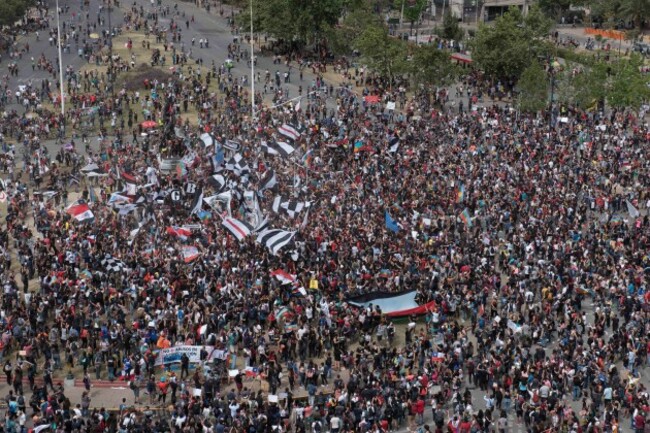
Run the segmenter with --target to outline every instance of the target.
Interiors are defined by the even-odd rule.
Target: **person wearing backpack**
[[[315,433],[321,433],[322,429],[322,423],[319,419],[315,419],[313,423],[312,424],[312,431]]]

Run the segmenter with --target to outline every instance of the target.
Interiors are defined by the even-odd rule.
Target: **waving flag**
[[[472,227],[473,224],[471,216],[469,212],[468,208],[465,208],[459,217],[467,227]]]
[[[236,153],[225,165],[226,170],[233,171],[236,175],[241,176],[250,173],[250,168],[244,160],[243,156],[239,153]]]
[[[191,236],[192,232],[190,229],[184,227],[174,226],[170,226],[166,228],[166,233],[177,237],[183,237],[187,238],[187,237]]]
[[[431,361],[434,362],[443,362],[445,359],[445,354],[441,352],[433,352],[431,356]]]
[[[391,217],[388,211],[385,211],[385,221],[386,227],[387,229],[396,233],[399,231],[399,226],[397,222]]]
[[[289,215],[290,218],[294,218],[298,214],[304,209],[310,207],[311,203],[309,202],[302,202],[277,196],[274,200],[272,204],[272,210],[276,213],[284,212]]]
[[[214,155],[213,154],[210,160],[212,166],[212,170],[214,174],[222,169],[222,165],[225,159],[225,156],[223,147],[219,146]]]
[[[227,217],[222,220],[222,225],[230,231],[240,242],[249,235],[250,235],[253,229],[250,225],[246,223],[231,217]]]
[[[244,368],[244,373],[246,377],[257,377],[259,374],[259,369],[256,367],[248,366]]]
[[[295,147],[290,144],[286,142],[280,141],[271,140],[267,141],[264,141],[261,143],[262,151],[270,155],[280,155],[285,158],[292,154],[295,150]]]
[[[201,189],[199,193],[195,193],[195,197],[193,202],[192,205],[192,209],[190,215],[192,215],[196,213],[199,213],[202,209],[204,195],[203,194],[203,190]]]
[[[79,222],[94,218],[94,215],[87,204],[81,200],[80,200],[67,207],[66,212]]]
[[[277,254],[279,250],[288,244],[292,240],[296,233],[295,231],[290,232],[280,229],[268,229],[263,231],[259,234],[257,238],[257,242],[265,245],[273,254]]]
[[[276,270],[271,272],[270,275],[275,277],[283,284],[290,284],[296,282],[296,276],[288,273],[286,271],[279,269]]]
[[[258,195],[261,196],[263,191],[267,189],[271,189],[277,184],[277,180],[275,172],[272,168],[266,172],[264,178],[260,181],[260,185],[258,189]]]
[[[181,251],[183,259],[185,263],[188,263],[194,260],[199,257],[200,253],[197,247],[193,246],[183,246]]]
[[[215,175],[209,176],[207,179],[207,183],[211,186],[217,191],[221,191],[224,187],[226,183],[224,176],[217,174]]]
[[[291,125],[287,124],[283,124],[282,126],[278,128],[278,132],[291,140],[295,141],[299,139],[300,137],[300,132],[296,128]]]
[[[424,314],[435,305],[435,300],[425,304],[418,304],[416,298],[417,290],[409,290],[401,292],[374,292],[352,297],[347,299],[348,303],[358,308],[367,308],[371,305],[380,309],[382,313],[390,317],[406,317],[410,315],[419,315]]]
[[[310,149],[305,153],[301,159],[301,162],[304,167],[310,167],[313,157],[313,149]]]
[[[282,320],[286,321],[291,319],[293,317],[293,313],[285,306],[282,306],[275,314],[276,320]]]
[[[89,202],[91,203],[95,203],[99,201],[94,189],[92,186],[88,185],[88,194]]]
[[[465,188],[463,184],[462,184],[458,186],[457,193],[456,202],[458,203],[462,203],[464,199],[465,195]]]

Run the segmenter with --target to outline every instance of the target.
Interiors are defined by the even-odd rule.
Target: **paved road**
[[[172,12],[166,17],[159,17],[159,24],[168,25],[172,19],[180,21],[186,53],[192,48],[194,59],[202,58],[204,67],[209,66],[213,61],[217,65],[221,65],[227,57],[227,47],[237,36],[241,42],[246,35],[233,35],[227,22],[227,16],[221,17],[215,9],[209,13],[189,2],[181,2],[177,13],[173,12],[176,1],[162,0],[162,7],[169,6]],[[19,37],[18,42],[20,48],[28,43],[31,51],[16,62],[20,72],[18,77],[10,77],[8,81],[9,88],[15,91],[19,85],[30,83],[37,87],[44,78],[54,82],[53,76],[45,71],[32,70],[32,57],[37,60],[42,53],[56,65],[57,49],[49,43],[46,30],[41,32],[39,41],[34,34]],[[103,30],[108,30],[108,8],[104,7],[100,14],[99,0],[92,0],[89,8],[82,9],[80,0],[60,0],[60,6],[64,11],[59,18],[68,30],[71,23],[86,29],[87,20],[97,27],[93,31],[101,35]],[[282,83],[282,88],[290,99],[299,96],[299,86],[303,87],[303,95],[307,93],[307,87],[314,83],[315,76],[305,69],[303,81],[300,81],[298,72],[294,65],[290,78],[290,83]],[[285,64],[274,64],[272,58],[260,56],[260,45],[256,43],[256,52],[257,64],[255,68],[255,77],[259,73],[263,82],[266,69],[273,77],[277,70],[281,76],[290,69]],[[245,60],[235,63],[232,72],[234,77],[239,78],[245,77],[250,88],[250,44],[242,43],[241,50],[246,53]],[[77,48],[73,40],[69,51],[62,54],[64,69],[69,66],[78,71],[87,62],[77,54]],[[121,1],[122,8],[133,5],[141,6],[147,11],[156,11],[158,6],[152,8],[150,0]],[[124,20],[124,9],[114,7],[110,16],[112,27],[120,26]],[[51,28],[56,29],[54,0],[50,0],[51,6],[49,13]],[[202,38],[209,38],[209,48],[200,49],[197,42]],[[256,92],[263,90],[263,83],[256,82]],[[193,15],[194,21],[187,30],[185,20],[190,20]],[[6,67],[9,63],[5,57],[0,67]],[[266,95],[266,104],[270,103],[271,93]],[[13,104],[8,108],[20,109],[19,105]],[[191,47],[192,38],[196,39],[195,47]]]

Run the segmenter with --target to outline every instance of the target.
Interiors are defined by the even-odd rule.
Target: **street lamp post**
[[[113,58],[113,54],[112,33],[113,33],[111,21],[111,8],[112,4],[110,0],[109,0],[107,6],[109,33],[108,37],[109,37],[108,41],[109,47],[109,69],[110,67],[109,81],[111,89],[111,94],[115,93],[114,92],[113,87],[114,79]]]
[[[60,88],[61,108],[61,114],[63,118],[65,111],[64,85],[63,78],[62,52],[61,45],[61,39],[59,9],[59,2],[60,1],[56,0],[56,8],[57,30],[58,53],[59,61]]]
[[[254,75],[254,50],[253,27],[253,0],[250,0],[250,42],[251,46],[250,50],[251,74],[251,121],[255,120],[254,119],[255,113],[255,104]]]
[[[549,69],[551,85],[550,95],[549,114],[549,123],[552,123],[553,115],[554,92],[555,82],[555,71],[553,65],[551,65],[553,64],[549,65]]]

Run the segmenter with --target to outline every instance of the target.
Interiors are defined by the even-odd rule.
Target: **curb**
[[[114,380],[116,381],[102,380],[91,380],[91,388],[117,388],[124,387],[125,389],[129,389],[127,381]],[[74,387],[84,388],[84,384],[82,379],[75,379],[74,383]],[[34,384],[41,386],[45,383],[43,377],[39,377],[34,380]],[[66,379],[57,377],[52,379],[52,381],[55,385],[60,383],[63,384]],[[0,377],[0,383],[6,383],[6,375],[2,374]],[[22,381],[23,384],[29,384],[29,380],[24,377]]]

